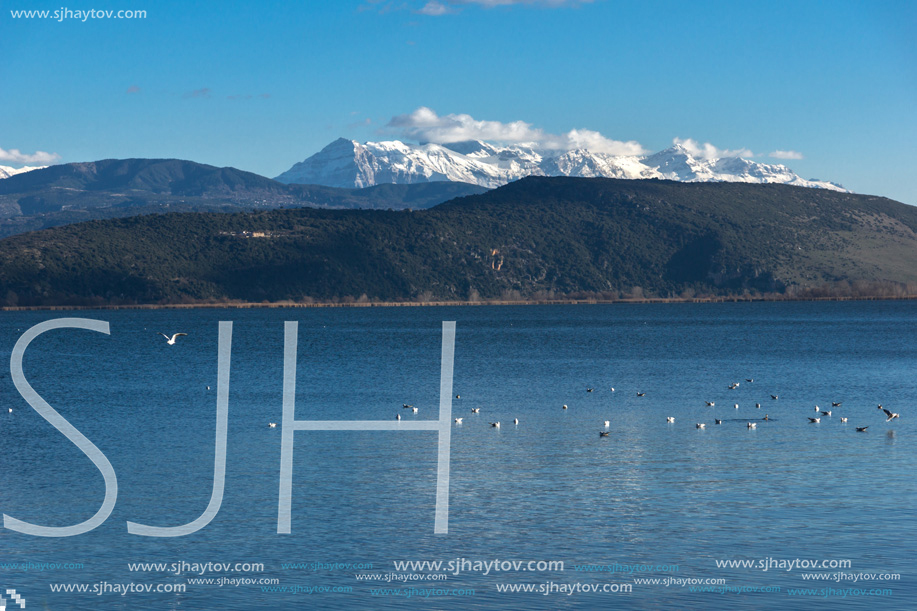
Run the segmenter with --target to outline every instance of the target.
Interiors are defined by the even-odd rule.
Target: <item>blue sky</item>
[[[756,161],[787,164],[803,177],[837,181],[858,192],[879,194],[917,205],[917,44],[912,30],[917,22],[917,2],[676,2],[471,0],[258,2],[86,1],[79,4],[11,0],[0,8],[0,164],[16,166],[51,155],[60,162],[133,157],[176,157],[275,176],[340,136],[362,141],[399,138],[406,131],[389,123],[424,106],[440,116],[463,114],[499,130],[520,120],[536,133],[565,134],[572,130],[592,130],[611,142],[633,142],[646,151],[663,150],[677,137],[753,154]],[[146,10],[146,19],[12,19],[11,9]],[[783,160],[768,155],[783,150]]]

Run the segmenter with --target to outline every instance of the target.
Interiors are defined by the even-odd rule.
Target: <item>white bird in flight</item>
[[[168,345],[175,345],[177,337],[182,336],[186,336],[186,333],[174,333],[171,337],[165,334],[160,332],[159,334],[166,338]]]
[[[887,409],[883,408],[882,407],[882,411],[887,415],[887,422],[900,417],[899,413],[894,413]]]

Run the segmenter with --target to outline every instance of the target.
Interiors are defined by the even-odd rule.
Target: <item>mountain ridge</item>
[[[239,213],[161,214],[90,222],[0,239],[0,304],[29,306],[244,301],[250,302],[431,301],[474,301],[478,299],[519,299],[728,296],[790,296],[815,289],[834,296],[867,296],[917,294],[917,208],[884,198],[783,185],[555,177],[529,177],[485,193],[457,198],[426,210],[406,211],[293,208]]]
[[[366,189],[343,189],[319,185],[284,184],[256,174],[229,167],[222,168],[179,159],[110,159],[50,166],[0,180],[0,238],[18,233],[87,220],[174,211],[234,211],[283,207],[354,208],[425,208],[458,196],[483,192],[485,188],[461,183],[433,183],[413,185],[382,185]]]
[[[679,143],[651,155],[639,156],[613,155],[581,149],[563,151],[542,149],[524,144],[501,146],[478,140],[442,144],[432,143],[411,144],[396,140],[362,143],[340,138],[274,178],[280,182],[288,183],[305,182],[340,187],[364,187],[383,183],[412,184],[447,180],[458,181],[494,188],[527,176],[557,176],[644,179],[656,178],[690,182],[740,182],[766,184],[775,183],[847,192],[841,185],[827,181],[802,179],[785,165],[760,163],[739,157],[705,158],[695,155]]]

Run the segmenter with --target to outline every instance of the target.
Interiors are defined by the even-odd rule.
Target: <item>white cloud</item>
[[[430,0],[420,9],[417,12],[421,14],[432,16],[438,16],[455,12],[455,9],[436,0]]]
[[[550,8],[555,8],[567,6],[576,6],[593,2],[593,0],[427,0],[423,7],[414,12],[431,16],[440,16],[459,12],[464,6],[477,6],[489,9],[497,7],[521,5],[522,6],[532,6]]]
[[[401,138],[441,144],[471,140],[481,140],[505,143],[527,143],[539,148],[554,150],[582,149],[616,155],[640,155],[647,151],[636,141],[619,141],[608,138],[596,131],[575,129],[563,134],[550,134],[523,121],[504,122],[477,120],[466,114],[449,114],[441,117],[428,107],[420,107],[411,113],[393,117],[386,126],[397,133]]]
[[[16,149],[5,150],[0,147],[0,161],[2,161],[19,164],[28,164],[32,163],[43,164],[51,164],[56,162],[60,159],[60,155],[53,153],[49,153],[42,151],[37,151],[32,154],[25,154]]]
[[[799,152],[791,150],[777,150],[769,153],[769,157],[778,159],[791,160],[800,160],[804,158],[803,154]]]
[[[736,149],[732,150],[728,149],[720,149],[708,142],[701,144],[691,138],[683,139],[675,137],[672,142],[676,145],[680,145],[688,151],[692,156],[707,159],[716,159],[728,157],[753,157],[756,155],[752,151],[746,148]]]

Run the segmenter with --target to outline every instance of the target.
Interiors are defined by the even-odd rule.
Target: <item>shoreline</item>
[[[448,301],[402,302],[315,302],[311,303],[287,301],[275,302],[219,302],[152,304],[82,305],[4,306],[0,308],[1,312],[38,311],[125,310],[198,309],[314,308],[407,307],[503,306],[566,305],[656,304],[711,303],[846,301],[907,301],[917,299],[917,295],[902,296],[814,297],[717,297],[695,298],[652,298],[603,300],[599,299],[510,300]]]

